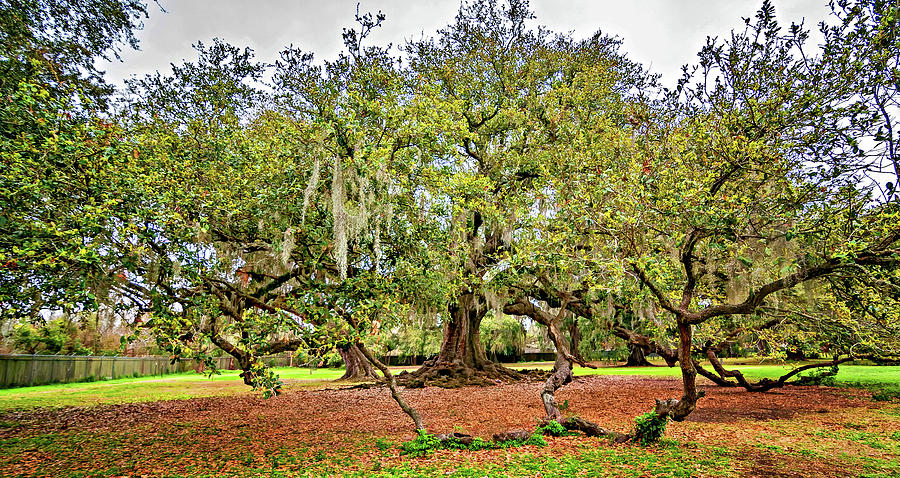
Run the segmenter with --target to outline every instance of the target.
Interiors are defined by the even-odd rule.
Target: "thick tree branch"
[[[716,375],[704,369],[695,361],[694,365],[698,372],[703,376],[715,382],[717,385],[729,387],[740,386],[751,392],[764,392],[775,388],[779,388],[791,384],[795,382],[788,382],[789,379],[804,371],[816,368],[827,367],[832,367],[855,359],[855,357],[850,356],[822,363],[810,364],[794,369],[775,380],[764,378],[756,382],[751,382],[747,380],[739,370],[726,370],[716,355],[714,351],[710,349],[706,353],[708,359],[716,372]],[[736,382],[729,381],[728,378],[734,378]]]
[[[543,310],[524,298],[519,298],[513,302],[504,306],[504,313],[511,315],[526,316],[547,327],[551,340],[556,348],[562,353],[567,360],[588,368],[596,368],[596,367],[577,357],[568,351],[568,347],[563,342],[564,338],[559,327],[566,310],[567,302],[563,301],[559,314],[555,316]]]
[[[803,282],[826,276],[848,265],[832,259],[818,266],[804,268],[794,273],[764,285],[755,290],[751,289],[746,300],[738,304],[724,304],[709,306],[696,313],[688,312],[684,313],[685,321],[690,324],[698,324],[715,317],[742,314],[750,314],[762,305],[766,297],[776,292],[791,288]]]
[[[683,311],[673,306],[672,304],[662,291],[648,278],[644,272],[636,263],[632,262],[631,265],[632,272],[639,280],[643,284],[653,293],[661,307],[677,316],[681,316]]]
[[[687,278],[682,294],[682,299],[679,308],[683,310],[687,310],[693,297],[698,277],[694,268],[694,250],[699,240],[706,236],[705,231],[695,228],[688,235],[686,239],[680,255],[680,260],[683,266]]]
[[[666,362],[668,366],[673,367],[678,361],[678,355],[676,350],[665,346],[647,336],[636,333],[624,327],[618,326],[612,327],[613,334],[629,343],[642,348],[650,353],[655,353],[661,356]]]

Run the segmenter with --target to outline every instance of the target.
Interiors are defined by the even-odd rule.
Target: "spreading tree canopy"
[[[0,77],[3,173],[0,177],[0,318],[38,320],[50,310],[87,311],[105,304],[124,310],[138,331],[151,334],[174,359],[229,354],[237,361],[246,384],[277,394],[281,383],[259,358],[274,352],[341,350],[351,378],[372,378],[380,368],[394,398],[421,430],[423,421],[398,392],[397,381],[371,350],[385,333],[425,323],[443,330],[440,350],[421,370],[401,377],[407,385],[488,384],[523,376],[488,360],[481,333],[485,318],[517,341],[520,328],[503,313],[544,326],[557,351],[556,367],[541,393],[548,418],[563,418],[553,393],[572,379],[572,364],[581,362],[578,326],[624,339],[637,351],[657,354],[683,371],[683,397],[657,402],[657,415],[682,420],[698,405],[697,373],[718,384],[760,391],[787,384],[801,369],[774,380],[752,382],[721,364],[721,353],[748,340],[782,353],[801,347],[827,355],[832,366],[856,357],[893,358],[899,354],[900,262],[898,80],[900,12],[892,2],[873,0],[834,2],[832,18],[820,25],[821,45],[814,45],[804,25],[780,26],[769,1],[728,38],[711,38],[673,91],[658,86],[655,76],[625,56],[620,41],[599,32],[583,40],[538,27],[525,0],[464,2],[448,27],[403,46],[400,52],[366,43],[385,16],[357,13],[357,27],[343,31],[345,52],[325,62],[298,48],[288,46],[273,65],[259,63],[251,50],[219,41],[196,45],[197,59],[130,82],[114,108],[94,60],[135,44],[133,32],[145,10],[141,2],[94,0],[72,8],[51,0],[0,4]],[[604,433],[597,425],[581,420],[564,420],[567,427]]]

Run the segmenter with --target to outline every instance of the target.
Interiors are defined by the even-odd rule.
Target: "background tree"
[[[142,1],[92,0],[69,6],[69,2],[47,1],[7,1],[0,3],[0,92],[3,103],[0,113],[0,154],[3,172],[0,184],[0,321],[43,321],[42,311],[62,310],[67,312],[94,309],[108,288],[107,243],[115,228],[130,213],[126,204],[131,190],[129,180],[117,173],[130,167],[129,151],[122,150],[119,129],[103,119],[105,102],[111,90],[93,64],[97,58],[116,57],[123,46],[136,47],[134,32],[146,10]]]
[[[433,124],[444,127],[438,144],[429,152],[441,166],[446,179],[430,187],[429,193],[450,205],[446,217],[454,292],[448,306],[441,349],[434,361],[412,375],[417,382],[442,382],[448,375],[482,383],[519,377],[488,360],[479,336],[481,322],[490,309],[500,312],[510,295],[508,284],[491,280],[513,265],[511,258],[534,234],[524,232],[541,227],[539,216],[547,211],[545,204],[554,200],[546,185],[553,174],[568,174],[546,165],[556,160],[553,150],[579,132],[567,128],[572,124],[567,116],[570,103],[592,94],[593,107],[602,106],[603,95],[616,96],[633,85],[624,74],[617,79],[608,79],[634,67],[615,51],[616,42],[600,34],[582,43],[529,24],[533,18],[526,1],[464,3],[453,23],[433,37],[407,46],[412,71],[423,87],[431,90],[437,104],[432,108],[453,121],[448,126],[434,119]],[[574,99],[567,96],[575,90],[582,98]]]
[[[734,331],[766,327],[768,309],[797,303],[799,286],[810,281],[877,275],[896,268],[898,230],[893,205],[871,195],[874,185],[861,176],[868,158],[861,151],[855,115],[862,106],[851,89],[852,77],[817,74],[841,71],[829,63],[835,57],[823,54],[815,58],[801,53],[806,36],[798,26],[784,35],[775,21],[771,4],[766,3],[744,33],[735,33],[725,42],[712,41],[701,53],[697,82],[681,81],[682,107],[669,121],[659,117],[647,125],[637,140],[620,149],[620,161],[582,157],[583,164],[600,172],[585,190],[572,182],[556,189],[570,193],[571,217],[581,213],[589,224],[592,243],[604,248],[612,270],[630,277],[674,319],[678,336],[677,352],[685,386],[683,398],[661,402],[656,411],[680,421],[693,410],[700,395],[694,382],[698,369],[692,357],[697,335],[718,336],[717,343]],[[717,365],[719,379],[732,376]],[[834,356],[851,350],[833,350]]]

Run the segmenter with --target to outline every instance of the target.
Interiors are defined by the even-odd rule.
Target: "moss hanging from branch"
[[[308,184],[304,191],[301,218],[301,222],[305,222],[306,215],[310,202],[311,198],[318,186],[320,175],[321,162],[319,158],[316,158]]]
[[[335,156],[332,171],[332,188],[331,192],[333,223],[334,253],[337,266],[341,279],[345,279],[347,276],[348,258],[347,260],[348,246],[348,234],[347,213],[345,207],[346,200],[345,185],[345,180],[343,171],[341,158]]]

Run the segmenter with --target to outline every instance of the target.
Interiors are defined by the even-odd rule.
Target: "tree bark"
[[[468,292],[461,295],[458,301],[449,305],[448,310],[450,320],[444,326],[442,344],[437,358],[437,362],[448,363],[458,363],[467,368],[477,369],[491,363],[487,357],[480,340],[480,324],[486,312],[486,307],[481,298],[472,293]]]
[[[667,347],[645,335],[639,334],[620,326],[614,326],[612,329],[614,335],[625,340],[629,347],[639,347],[643,350],[644,354],[655,353],[661,356],[666,362],[669,367],[674,367],[678,360],[678,351]]]
[[[548,420],[554,420],[559,421],[562,415],[555,397],[555,391],[573,380],[572,364],[561,350],[558,344],[554,371],[547,380],[541,393],[541,397]]]
[[[697,371],[691,356],[692,329],[690,324],[679,318],[678,323],[679,338],[678,357],[682,372],[683,396],[679,399],[657,400],[655,410],[658,415],[671,417],[674,421],[683,421],[696,407],[697,402],[706,392],[696,390],[696,379]]]
[[[556,316],[542,309],[525,299],[521,298],[515,302],[509,304],[503,309],[508,313],[519,315],[526,315],[548,328],[548,334],[556,349],[556,358],[554,370],[550,377],[546,380],[545,385],[541,393],[541,398],[545,408],[546,416],[545,420],[559,420],[562,416],[555,398],[555,392],[560,388],[573,380],[572,365],[573,361],[577,362],[584,366],[591,366],[572,354],[568,343],[560,329],[560,325],[566,313],[566,300],[561,304],[559,312]]]
[[[573,318],[567,327],[569,334],[571,352],[573,356],[582,361],[586,361],[580,352],[580,344],[582,337],[581,331],[578,325],[577,318]]]
[[[377,380],[377,376],[371,363],[365,357],[356,344],[344,345],[337,347],[345,365],[345,373],[337,380],[342,381],[358,381]]]
[[[834,367],[855,359],[851,356],[843,358],[835,357],[833,361],[806,365],[795,369],[783,375],[777,379],[764,378],[756,382],[749,382],[739,370],[726,370],[716,354],[715,349],[707,348],[705,352],[715,372],[715,374],[705,369],[695,362],[694,366],[698,373],[720,386],[727,387],[739,386],[750,392],[765,392],[774,388],[780,388],[786,385],[803,384],[796,381],[791,382],[787,380],[804,371],[817,368]],[[737,382],[728,380],[733,377]]]
[[[218,332],[217,323],[217,319],[214,318],[211,322],[210,339],[216,346],[233,357],[238,362],[238,366],[241,371],[240,375],[245,385],[253,385],[252,365],[256,359],[249,353],[236,347]]]

